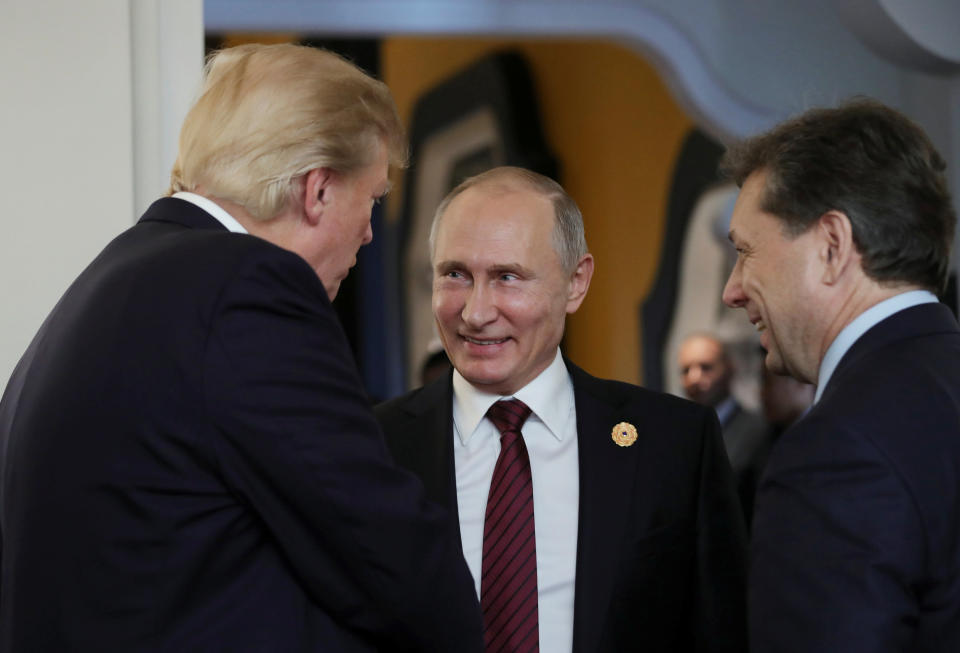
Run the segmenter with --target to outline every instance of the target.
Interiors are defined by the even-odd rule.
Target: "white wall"
[[[0,225],[0,389],[4,386],[20,356],[45,317],[72,280],[111,238],[136,220],[138,185],[156,195],[164,182],[157,175],[139,174],[150,162],[163,161],[161,143],[169,138],[168,121],[157,114],[135,115],[134,107],[145,92],[177,102],[193,93],[202,67],[202,2],[196,0],[84,0],[2,0],[0,7]],[[147,50],[132,38],[134,21],[140,34],[158,34]],[[135,148],[134,123],[155,135]],[[182,62],[183,51],[196,55],[188,65]],[[167,102],[160,113],[171,115],[177,111]],[[158,72],[162,62],[171,69],[165,77]],[[172,71],[179,66],[183,70],[178,80]],[[139,95],[134,92],[134,79],[138,79]]]

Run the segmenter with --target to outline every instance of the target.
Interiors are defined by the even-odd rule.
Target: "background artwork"
[[[556,179],[557,164],[543,137],[537,101],[529,69],[522,55],[512,52],[499,52],[484,57],[466,69],[429,90],[417,102],[413,111],[411,134],[411,165],[406,177],[400,230],[401,250],[401,281],[407,360],[407,380],[409,388],[418,385],[420,368],[436,335],[431,305],[432,279],[428,238],[435,209],[447,192],[465,178],[499,165],[521,165]]]
[[[685,141],[676,165],[669,203],[666,233],[661,261],[654,286],[642,309],[644,377],[646,386],[684,396],[676,362],[679,346],[684,337],[694,332],[705,331],[713,333],[726,343],[737,370],[732,392],[744,406],[756,410],[759,405],[758,393],[762,355],[758,334],[740,311],[726,307],[722,301],[722,291],[735,261],[735,252],[727,237],[732,210],[738,190],[732,183],[719,181],[716,170],[724,148],[698,130],[693,130]]]

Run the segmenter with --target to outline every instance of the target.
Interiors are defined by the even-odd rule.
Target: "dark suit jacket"
[[[752,543],[750,597],[751,647],[759,653],[960,652],[960,331],[948,308],[931,303],[900,311],[866,332],[843,357],[815,407],[776,442],[759,490]]]
[[[567,362],[574,386],[578,430],[580,494],[573,643],[574,653],[703,651],[741,653],[745,650],[745,580],[746,546],[741,513],[714,411],[681,399],[648,391],[628,384],[598,379]],[[450,374],[421,389],[377,407],[376,412],[396,460],[422,477],[429,497],[457,510],[452,419],[452,378]],[[620,422],[631,422],[639,432],[636,444],[620,448],[611,438],[612,427]]]
[[[733,412],[721,427],[724,443],[733,472],[747,527],[749,531],[752,520],[754,502],[759,476],[768,453],[768,426],[760,415],[746,410],[737,402]]]
[[[12,376],[0,405],[2,572],[0,579],[0,651],[263,651],[480,650],[482,625],[475,594],[456,536],[455,522],[441,509],[426,502],[419,481],[393,465],[364,394],[344,336],[319,279],[301,258],[255,237],[228,233],[213,217],[181,199],[159,199],[138,224],[115,239],[79,277],[49,316]]]

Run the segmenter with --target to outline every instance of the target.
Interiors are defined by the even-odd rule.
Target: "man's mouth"
[[[510,338],[492,339],[484,339],[474,338],[467,336],[462,336],[464,340],[472,344],[484,346],[494,345],[501,344],[507,341]]]

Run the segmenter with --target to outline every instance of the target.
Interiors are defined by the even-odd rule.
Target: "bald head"
[[[718,339],[706,334],[696,334],[686,338],[681,344],[678,355],[678,363],[685,392],[690,399],[700,404],[715,407],[729,396],[733,370],[724,345]]]

